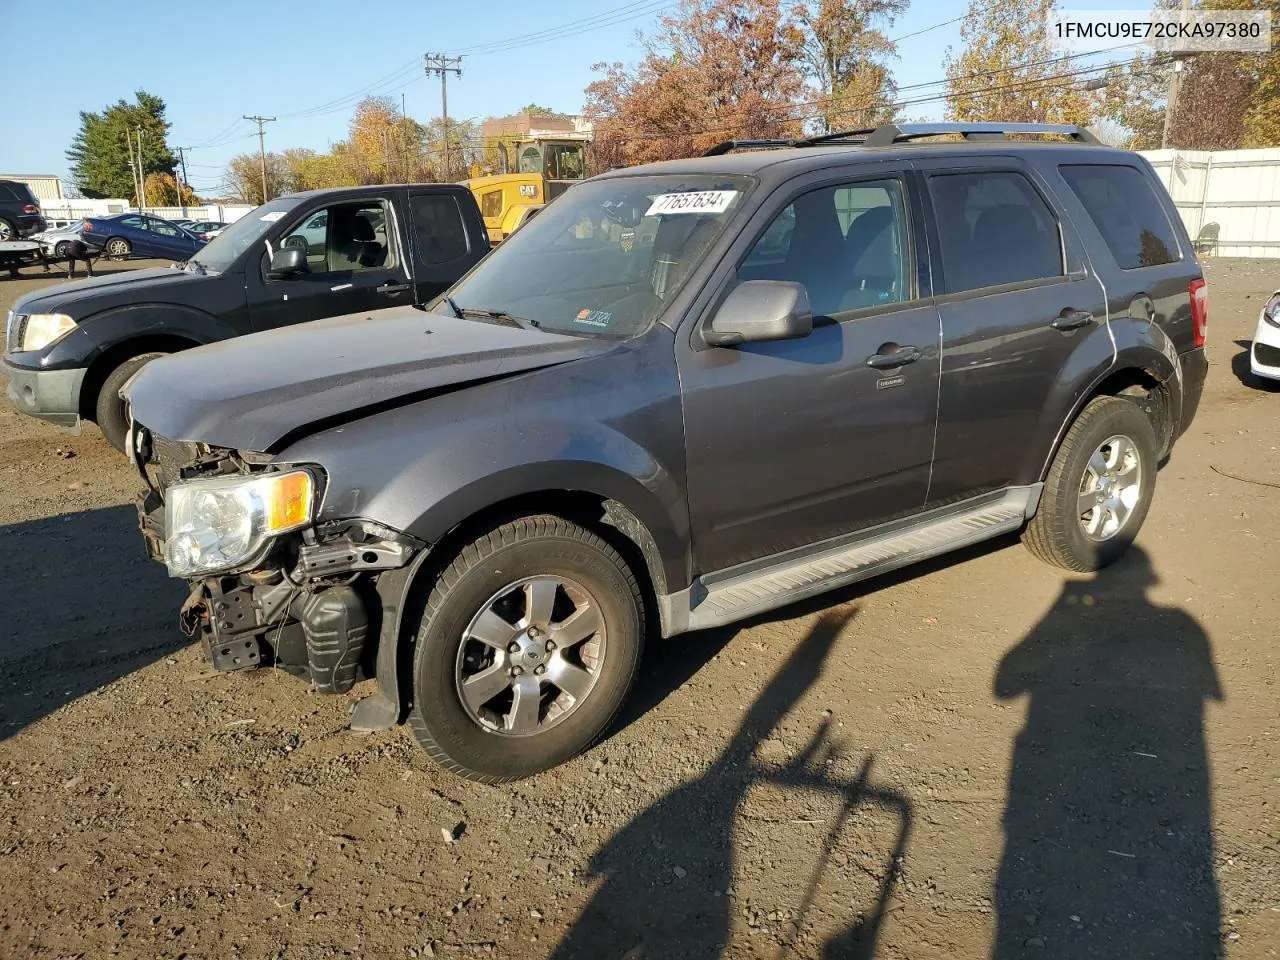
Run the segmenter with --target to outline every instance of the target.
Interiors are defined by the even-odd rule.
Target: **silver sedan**
[[[80,238],[84,220],[77,220],[62,228],[53,230],[47,230],[34,235],[29,238],[40,243],[46,254],[58,258],[64,257],[70,242]]]

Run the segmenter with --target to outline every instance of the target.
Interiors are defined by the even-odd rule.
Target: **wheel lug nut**
[[[532,638],[536,638],[539,634],[539,629],[535,626],[530,626],[527,631],[528,636]]]
[[[540,665],[535,668],[534,673],[538,675],[541,675],[545,673],[545,666]]]
[[[520,648],[518,644],[513,642],[508,647],[508,652],[514,654],[519,652]]]
[[[519,676],[523,674],[523,670],[520,666],[516,666],[512,668],[511,673],[514,676]]]
[[[553,640],[546,643],[546,649],[549,653],[556,649],[556,645]]]

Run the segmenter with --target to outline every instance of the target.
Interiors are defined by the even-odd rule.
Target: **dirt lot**
[[[452,778],[430,764],[405,730],[359,738],[343,731],[348,698],[322,698],[283,673],[215,674],[175,628],[184,588],[145,560],[129,503],[135,483],[127,464],[89,427],[80,438],[0,411],[0,958],[625,957],[1268,957],[1280,955],[1280,706],[1276,568],[1280,482],[1280,393],[1249,384],[1242,361],[1257,310],[1280,276],[1280,262],[1220,261],[1210,264],[1212,372],[1198,420],[1163,472],[1138,551],[1096,579],[1065,578],[1008,540],[738,627],[653,645],[626,716],[605,743],[560,770],[509,787],[485,788]],[[21,293],[51,281],[0,281],[0,313]]]

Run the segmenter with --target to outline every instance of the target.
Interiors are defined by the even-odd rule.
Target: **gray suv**
[[[407,721],[431,757],[464,776],[492,783],[526,776],[572,758],[606,730],[632,684],[647,631],[667,636],[726,624],[929,557],[1016,530],[1036,557],[1074,571],[1096,570],[1120,557],[1137,533],[1153,500],[1157,471],[1195,415],[1205,375],[1206,288],[1191,243],[1167,194],[1141,156],[1103,146],[1077,127],[1033,125],[890,126],[801,141],[727,143],[700,157],[608,172],[561,196],[429,306],[364,313],[251,335],[153,361],[125,391],[133,413],[129,450],[148,485],[138,504],[149,552],[192,586],[180,617],[221,670],[275,664],[334,694],[372,676],[377,690],[354,707],[352,726],[380,730]]]

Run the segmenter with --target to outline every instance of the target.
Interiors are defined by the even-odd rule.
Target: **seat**
[[[900,266],[895,257],[894,232],[894,207],[884,206],[870,209],[858,216],[850,225],[844,241],[844,261],[850,272],[851,282],[839,305],[841,310],[857,309],[895,301],[901,298],[899,286]]]
[[[1034,216],[1027,207],[1017,204],[1000,204],[983,210],[974,224],[962,268],[963,281],[960,289],[981,287],[1029,279],[1061,275],[1061,255],[1055,242],[1051,243],[1040,230]]]
[[[383,266],[386,258],[386,247],[377,241],[374,229],[367,219],[357,215],[348,222],[351,238],[340,249],[338,269],[367,269]]]

